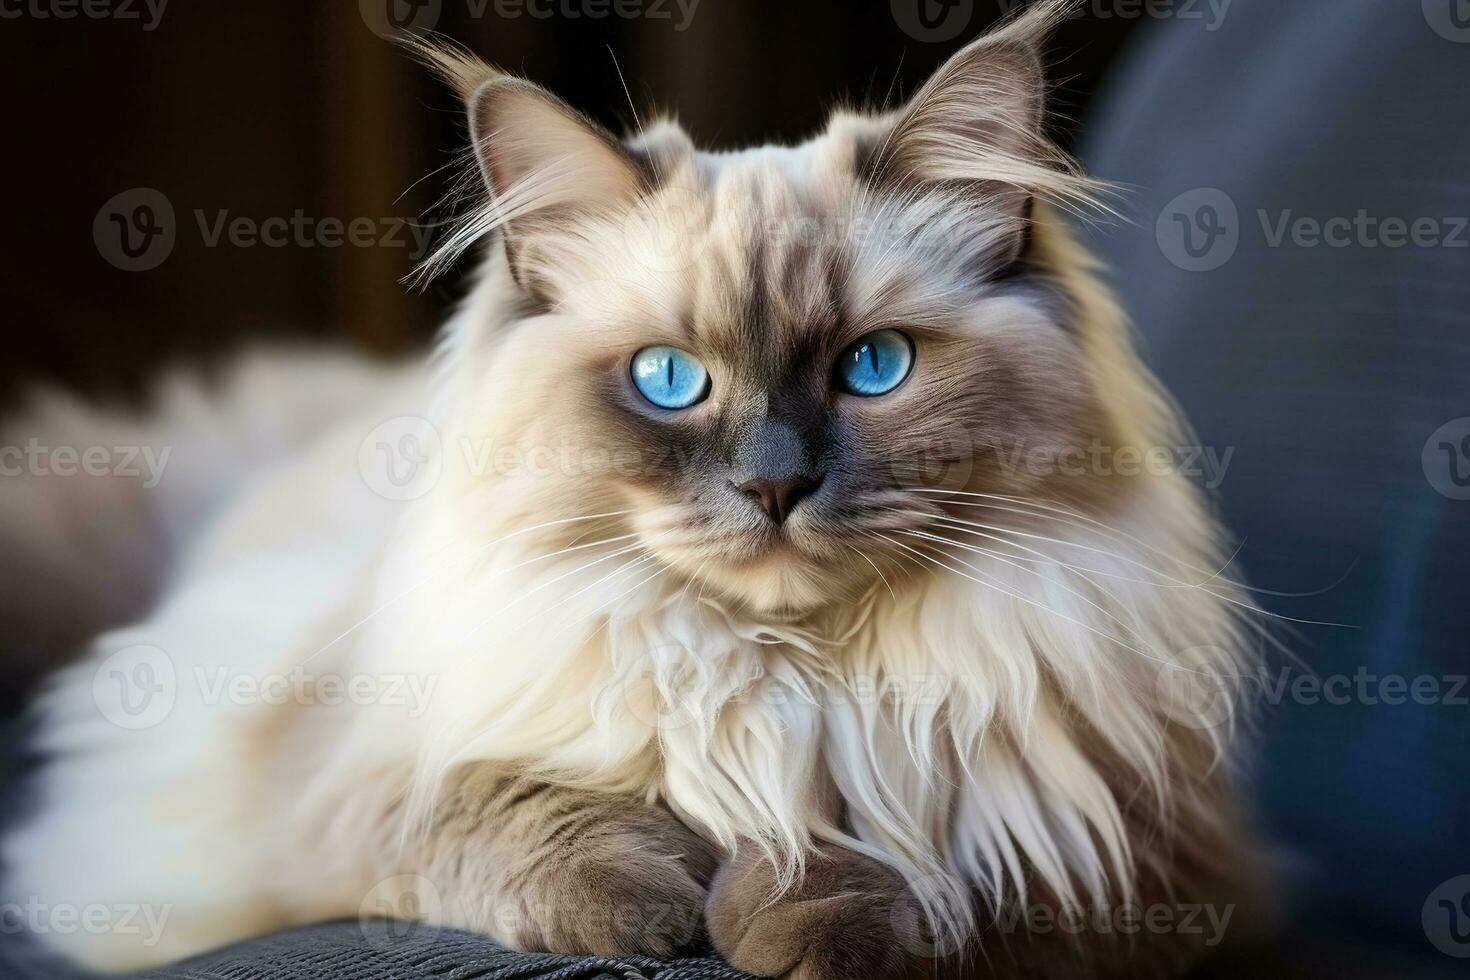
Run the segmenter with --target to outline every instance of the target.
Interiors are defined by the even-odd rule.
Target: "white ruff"
[[[692,824],[727,847],[754,840],[795,876],[813,839],[846,843],[893,865],[917,886],[937,924],[964,934],[972,887],[994,904],[1004,895],[1024,895],[1030,874],[1063,902],[1101,902],[1130,893],[1133,871],[1118,798],[1096,765],[1099,747],[1167,810],[1173,777],[1166,767],[1171,724],[1224,745],[1218,704],[1167,703],[1159,678],[1167,663],[1229,683],[1243,671],[1233,589],[1136,541],[1077,519],[1058,519],[1055,542],[1031,540],[1022,560],[950,551],[913,581],[895,579],[896,594],[881,584],[852,606],[800,626],[741,614],[702,594],[700,584],[672,580],[621,542],[548,562],[507,547],[466,586],[423,597],[424,633],[437,639],[410,652],[419,670],[442,674],[442,697],[425,721],[408,828],[428,816],[441,778],[472,759],[528,763],[562,778],[665,799]],[[1137,505],[1161,538],[1178,499]],[[1006,515],[975,499],[974,522],[1007,524]],[[949,538],[984,546],[951,530]]]

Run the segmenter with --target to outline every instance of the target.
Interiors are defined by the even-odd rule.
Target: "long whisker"
[[[706,558],[695,570],[689,577],[676,602],[682,603],[687,597],[689,591],[695,580],[700,577],[709,564],[712,558]]]
[[[518,594],[484,619],[461,638],[459,642],[466,642],[476,635],[493,620],[531,596],[568,578],[579,574],[597,565],[630,552],[641,550],[644,546],[639,542],[616,550],[554,577]],[[568,600],[570,596],[558,601],[557,605]]]
[[[883,573],[867,554],[854,546],[846,542],[842,542],[845,547],[859,555],[862,558],[872,567],[889,592],[894,601],[897,602],[897,596],[893,589],[891,584]]]
[[[1027,553],[1037,557],[1029,558],[1013,555],[1017,560],[1059,566],[1079,574],[1090,573],[1126,582],[1164,589],[1199,589],[1203,587],[1192,583],[1160,582],[1123,575],[1115,571],[1078,565],[1016,541],[976,528],[988,528],[992,526],[950,517],[935,518],[932,514],[921,511],[903,511],[912,516],[928,518],[933,525],[995,542]],[[1154,572],[1162,578],[1168,578],[1164,573]],[[1114,555],[1122,560],[1126,556]],[[1010,529],[1001,529],[1009,534]]]
[[[656,555],[650,553],[624,563],[612,571],[608,573],[569,596],[565,597],[544,610],[539,611],[538,615],[542,615],[572,600],[599,585],[637,569],[645,567],[658,559]],[[609,602],[618,600],[629,593],[623,592],[611,600],[602,602],[593,610],[594,614],[601,611]],[[524,620],[517,628],[524,625]]]
[[[956,496],[999,500],[1011,506],[982,502],[950,500],[946,502],[957,506],[980,507],[1007,513],[1014,513],[1029,517],[1068,518],[1062,522],[1079,528],[1084,524],[1113,537],[1127,540],[1175,564],[1207,576],[1212,579],[1219,576],[1220,572],[1201,568],[1166,552],[1136,536],[1091,517],[1060,505],[1051,506],[1045,501],[1036,501],[1002,495],[936,488],[908,487],[914,493],[946,493]],[[1243,583],[1228,583],[1245,587]]]
[[[1088,605],[1119,626],[1127,633],[1142,643],[1143,639],[1132,626],[1126,623],[1100,604],[1058,579],[1044,575],[1038,570],[1026,567],[992,551],[976,546],[969,545],[926,532],[905,531],[900,533],[948,544],[961,549],[986,556],[1054,584]],[[1110,593],[1105,593],[1117,603],[1118,598]],[[966,567],[974,567],[965,562]]]
[[[1180,566],[1207,576],[1203,584],[1216,580],[1242,591],[1282,598],[1303,598],[1326,594],[1346,579],[1346,573],[1331,584],[1321,589],[1299,592],[1273,590],[1222,577],[1223,573],[1237,558],[1243,546],[1242,542],[1220,568],[1212,572],[1166,552],[1134,535],[1060,504],[1049,506],[1047,501],[1040,502],[1007,495],[980,493],[939,488],[905,487],[911,491],[925,493],[947,493],[959,496],[984,498],[1003,501],[1014,506],[1008,507],[992,504],[957,501],[948,501],[959,506],[985,507],[991,509],[1034,517],[1042,514],[1066,517],[1072,519],[1066,522],[1078,527],[1081,522],[1109,535],[1126,540]]]
[[[1079,627],[1148,660],[1170,668],[1212,676],[1218,675],[1203,671],[1198,671],[1152,655],[1090,625],[1075,619],[994,582],[983,581],[903,543],[883,536],[890,544],[910,551],[933,564],[978,584],[985,586]],[[983,572],[961,561],[961,564],[983,576]]]
[[[1040,540],[1075,548],[1115,559],[1164,577],[1179,586],[1198,589],[1221,601],[1252,613],[1289,623],[1351,629],[1359,629],[1355,625],[1293,617],[1267,610],[1254,603],[1244,601],[1205,587],[1203,584],[1186,582],[1125,555],[1081,543],[1006,527],[976,522],[962,522],[973,526],[1008,534]],[[1223,583],[1246,592],[1262,592],[1270,594],[1269,590],[1255,589],[1233,581],[1221,579]],[[950,504],[960,506],[995,507],[988,504],[972,504],[961,501],[946,501]],[[1139,541],[1141,546],[1164,556],[1168,556],[1144,542]],[[1172,559],[1182,565],[1204,573],[1203,569],[1198,569],[1181,560]],[[1009,508],[994,508],[1002,511]],[[1126,532],[1117,532],[1126,536]]]

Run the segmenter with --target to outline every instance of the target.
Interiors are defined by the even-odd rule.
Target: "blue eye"
[[[914,349],[911,340],[898,330],[884,329],[865,335],[849,347],[839,358],[836,371],[838,382],[845,391],[855,395],[870,397],[888,393],[898,387],[910,373],[914,359]]]
[[[709,382],[706,370],[692,355],[676,348],[665,346],[653,346],[637,351],[631,365],[631,374],[636,387],[647,400],[658,407],[674,410],[690,407],[700,401],[708,394]]]

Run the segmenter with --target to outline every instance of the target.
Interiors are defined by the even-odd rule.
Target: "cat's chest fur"
[[[726,848],[756,840],[795,870],[814,841],[835,840],[871,851],[933,889],[928,901],[959,916],[972,888],[995,893],[1030,866],[1065,890],[1076,882],[1099,888],[1125,861],[1121,814],[1104,776],[1074,737],[1072,698],[1089,697],[1093,708],[1121,718],[1134,711],[1124,663],[1112,656],[1112,684],[1102,685],[1100,640],[1083,631],[1047,636],[1045,611],[1016,601],[1019,581],[989,588],[961,575],[937,575],[894,592],[881,587],[850,604],[798,622],[771,621],[727,607],[680,582],[630,579],[604,583],[592,569],[543,589],[543,614],[525,613],[475,655],[446,661],[445,698],[428,720],[433,735],[422,772],[437,773],[474,758],[525,763],[611,789],[665,799],[687,822]],[[534,590],[562,575],[548,570],[518,591]],[[461,596],[459,603],[482,619],[485,602]],[[1071,668],[1066,695],[1056,678]],[[1093,658],[1087,675],[1074,669]]]

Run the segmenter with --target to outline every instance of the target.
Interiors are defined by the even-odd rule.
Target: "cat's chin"
[[[843,593],[836,576],[810,560],[784,551],[741,562],[728,564],[715,568],[712,562],[701,574],[717,591],[761,613],[787,615],[806,612],[834,601]]]

